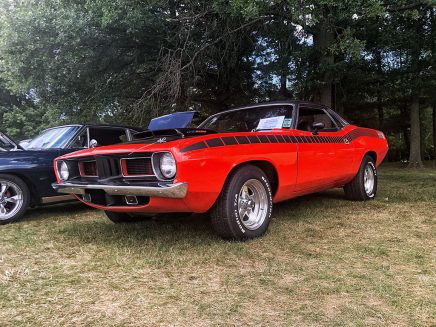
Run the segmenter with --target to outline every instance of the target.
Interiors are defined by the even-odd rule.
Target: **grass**
[[[115,225],[104,219],[101,213],[76,204],[33,209],[22,222],[0,227],[0,326],[35,325],[53,326],[74,325],[99,326],[145,326],[170,325],[189,326],[230,325],[307,326],[318,325],[341,326],[357,325],[436,326],[436,285],[435,281],[436,161],[421,170],[408,170],[394,164],[384,164],[379,170],[379,194],[375,201],[360,203],[343,200],[342,190],[333,190],[292,200],[276,205],[269,231],[263,238],[243,243],[226,242],[215,236],[204,216],[152,221],[129,225]]]

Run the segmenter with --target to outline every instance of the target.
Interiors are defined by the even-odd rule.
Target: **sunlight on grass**
[[[270,230],[263,238],[244,243],[226,242],[217,237],[210,228],[207,217],[200,215],[182,219],[151,220],[136,224],[115,225],[104,219],[101,213],[76,204],[33,209],[22,222],[1,227],[0,250],[0,326],[33,325],[93,325],[98,326],[143,325],[270,325],[434,325],[436,306],[435,268],[436,167],[430,162],[424,170],[407,170],[396,164],[387,164],[380,168],[379,193],[376,201],[362,203],[345,201],[341,190],[334,190],[292,200],[276,205]]]

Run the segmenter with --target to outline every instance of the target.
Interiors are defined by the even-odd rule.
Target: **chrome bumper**
[[[59,184],[55,183],[51,185],[57,192],[61,193],[82,195],[86,194],[86,190],[101,190],[110,195],[135,196],[164,197],[162,198],[182,198],[186,197],[188,184],[183,182],[182,183],[154,186],[122,186],[100,185],[86,185],[67,183]]]

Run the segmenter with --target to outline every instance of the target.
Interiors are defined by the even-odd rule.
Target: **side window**
[[[332,120],[328,114],[322,109],[304,107],[300,107],[299,112],[297,128],[299,130],[313,132],[313,127],[312,127],[314,123],[324,123],[324,127],[323,132],[333,132],[338,130],[336,124]]]
[[[83,129],[76,137],[74,141],[70,146],[70,148],[76,149],[83,148],[88,148],[87,129]]]
[[[96,140],[98,146],[103,146],[115,144],[125,142],[127,139],[127,134],[125,129],[121,128],[89,127],[90,140]]]
[[[330,109],[328,109],[328,112],[335,122],[336,122],[337,126],[341,128],[349,124],[348,122],[337,113],[334,111]]]

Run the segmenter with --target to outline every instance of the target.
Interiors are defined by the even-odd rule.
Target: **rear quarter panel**
[[[348,136],[351,142],[353,143],[356,159],[355,171],[357,172],[364,156],[368,153],[372,152],[376,154],[376,166],[380,165],[386,156],[388,149],[388,144],[386,139],[383,133],[377,130],[353,126]]]

